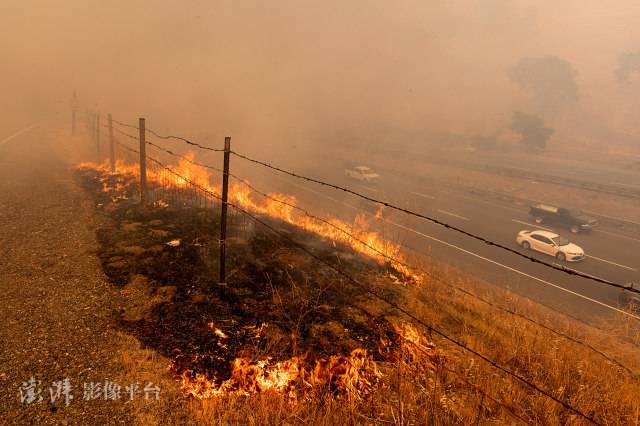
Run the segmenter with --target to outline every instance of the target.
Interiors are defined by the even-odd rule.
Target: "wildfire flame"
[[[231,363],[231,377],[218,385],[215,380],[189,370],[184,371],[179,377],[182,389],[187,393],[199,399],[204,399],[222,395],[244,395],[272,391],[285,394],[292,400],[299,400],[309,396],[309,389],[330,389],[349,398],[361,399],[365,395],[371,392],[382,376],[371,356],[363,349],[354,349],[349,356],[336,355],[309,362],[305,356],[295,357],[282,361],[274,362],[269,358],[254,360],[247,358],[236,358]]]
[[[405,266],[406,262],[399,245],[386,240],[378,233],[371,230],[372,220],[362,213],[357,214],[352,224],[331,216],[324,222],[306,215],[295,208],[297,201],[295,196],[277,193],[268,193],[269,197],[256,202],[252,197],[252,190],[243,182],[233,182],[229,189],[229,202],[249,211],[270,216],[345,245],[374,259],[381,264],[388,263],[405,276],[417,282],[421,281],[421,276]],[[221,193],[220,185],[211,185],[211,176],[208,169],[193,164],[194,154],[190,151],[177,165],[169,166],[176,172],[163,175],[150,169],[146,171],[148,181],[164,182],[180,187],[187,187],[191,182],[217,195]],[[115,165],[116,173],[139,175],[139,166],[117,161]],[[100,164],[92,163],[82,163],[77,167],[94,169],[110,174],[110,167],[107,161]],[[381,207],[372,218],[379,219],[382,215]],[[112,189],[104,185],[103,190],[108,191]]]
[[[432,341],[427,340],[413,325],[407,323],[400,325],[394,325],[394,328],[397,334],[406,342],[405,349],[414,359],[428,360],[433,365],[444,363],[446,360],[444,353],[436,348]]]
[[[183,390],[194,397],[201,399],[224,395],[248,395],[261,392],[273,391],[285,394],[294,402],[310,397],[312,389],[327,389],[351,399],[360,399],[374,390],[382,375],[371,355],[364,349],[355,349],[348,355],[336,355],[311,359],[307,354],[276,362],[271,358],[254,359],[242,357],[231,360],[231,375],[225,381],[189,370],[179,369],[173,362],[170,367],[176,374]],[[343,244],[382,263],[388,262],[402,274],[419,282],[421,278],[403,265],[404,258],[400,251],[400,246],[389,241],[371,229],[373,219],[381,219],[383,210],[379,209],[371,219],[359,213],[352,224],[331,216],[326,223],[306,215],[295,208],[297,201],[293,195],[270,193],[268,198],[260,198],[257,202],[251,188],[241,182],[233,182],[229,189],[229,202],[249,211],[270,216]],[[191,163],[195,155],[190,153],[176,165],[169,166],[176,174],[158,172],[149,167],[146,172],[148,181],[180,187],[186,187],[192,183],[217,195],[221,193],[219,185],[212,185],[209,170]],[[135,178],[139,177],[139,165],[116,161],[114,174],[131,176]],[[405,326],[395,330],[407,339],[427,348],[415,329]],[[102,182],[102,190],[108,194],[123,192],[126,188],[125,182],[118,179],[112,188],[104,178]],[[77,166],[81,169],[91,169],[110,174],[111,170],[109,162],[99,163],[82,163]],[[218,345],[224,349],[229,336],[210,322],[209,327],[220,340]],[[265,324],[255,331],[255,335],[259,336]],[[399,260],[390,262],[387,257]]]

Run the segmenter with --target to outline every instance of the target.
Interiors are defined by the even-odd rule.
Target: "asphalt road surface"
[[[365,185],[345,177],[334,182],[377,199],[387,200],[406,208],[421,213],[517,250],[541,260],[618,283],[640,282],[640,235],[623,234],[618,230],[601,227],[589,233],[573,234],[566,229],[544,224],[536,225],[528,214],[528,206],[484,199],[467,192],[435,186],[427,187],[386,174],[378,185]],[[456,267],[486,281],[506,288],[587,321],[604,319],[619,313],[617,301],[620,290],[604,284],[549,268],[428,221],[387,209],[383,213],[384,230],[393,239],[399,241],[410,251],[415,251]],[[297,180],[280,174],[261,180],[269,187],[258,188],[292,194],[298,198],[300,206],[325,217],[329,214],[351,221],[357,211],[375,212],[376,206],[353,195]],[[565,236],[585,250],[587,257],[583,262],[559,262],[554,258],[541,253],[523,250],[515,242],[516,234],[523,229],[548,229]]]

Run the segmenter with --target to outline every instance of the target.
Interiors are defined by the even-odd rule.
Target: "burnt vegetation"
[[[362,289],[350,285],[330,267],[298,251],[288,240],[276,236],[267,229],[254,229],[250,234],[234,235],[233,222],[228,250],[229,282],[223,285],[217,282],[217,239],[219,216],[211,210],[195,207],[140,207],[136,195],[137,186],[129,175],[104,175],[97,170],[83,169],[79,172],[80,181],[95,197],[95,202],[106,218],[105,226],[98,230],[99,255],[108,278],[127,296],[127,301],[117,314],[118,325],[146,346],[171,359],[172,372],[187,382],[196,378],[207,381],[207,387],[224,385],[225,392],[251,392],[264,390],[261,385],[238,378],[238,359],[242,359],[248,369],[265,360],[272,366],[299,356],[300,369],[312,371],[324,363],[332,362],[321,390],[338,395],[349,390],[340,382],[347,360],[357,349],[359,357],[377,361],[393,361],[399,338],[391,323],[371,313],[380,309]],[[337,262],[350,273],[372,284],[383,276],[396,272],[389,265],[381,265],[356,254],[349,248],[323,241],[288,224],[273,222],[285,233],[313,247],[314,254],[331,262]],[[374,382],[362,384],[362,392],[369,392]],[[398,296],[386,286],[385,295],[393,299]],[[109,188],[121,187],[116,199]],[[205,392],[204,388],[195,386],[191,393]],[[285,385],[292,388],[303,384],[293,382]]]
[[[92,196],[102,219],[98,232],[103,270],[125,298],[113,317],[120,330],[154,354],[160,354],[173,383],[178,382],[181,396],[195,397],[177,411],[159,417],[172,424],[199,422],[205,424],[268,424],[279,423],[352,424],[368,423],[465,424],[489,421],[561,424],[578,423],[572,412],[601,421],[612,418],[633,422],[637,417],[637,401],[631,397],[637,389],[637,360],[631,355],[637,346],[636,329],[618,319],[619,323],[602,325],[603,333],[493,288],[443,265],[419,263],[421,270],[431,270],[427,277],[407,279],[390,265],[362,255],[333,239],[305,231],[291,223],[260,214],[263,225],[230,214],[227,255],[228,283],[219,285],[217,278],[219,207],[202,208],[189,194],[189,189],[163,188],[162,176],[154,172],[148,192],[163,191],[163,199],[140,205],[134,167],[121,167],[129,172],[109,173],[103,165],[92,165],[77,168],[77,178]],[[615,365],[579,340],[607,348],[627,366]],[[419,319],[413,324],[369,293],[368,289]],[[499,309],[460,288],[483,294],[508,309]],[[363,284],[359,286],[328,265],[334,265]],[[559,337],[555,330],[577,338],[572,342]],[[543,328],[525,317],[554,326]],[[628,343],[617,337],[629,334]],[[522,313],[523,317],[509,312],[509,308]],[[612,373],[620,380],[607,381]],[[310,252],[299,250],[298,243]]]

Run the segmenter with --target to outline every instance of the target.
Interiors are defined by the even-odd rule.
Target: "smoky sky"
[[[290,138],[303,140],[392,138],[395,134],[428,135],[444,133],[493,135],[508,127],[514,111],[537,113],[535,99],[509,78],[509,72],[522,58],[559,57],[575,69],[579,99],[561,112],[547,118],[558,133],[590,137],[579,123],[586,118],[613,132],[637,135],[635,100],[640,92],[640,82],[636,79],[623,87],[615,81],[620,54],[640,50],[640,3],[633,1],[598,2],[589,0],[553,2],[493,0],[456,0],[447,2],[359,0],[346,1],[263,0],[123,1],[71,0],[56,2],[41,0],[4,0],[0,8],[2,19],[0,34],[2,107],[7,113],[0,125],[32,121],[65,110],[74,88],[83,105],[132,121],[144,114],[157,129],[199,134],[236,134],[248,140]]]

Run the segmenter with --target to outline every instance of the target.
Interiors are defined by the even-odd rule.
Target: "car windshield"
[[[552,239],[558,246],[564,246],[569,244],[569,240],[566,239],[566,238],[559,236]]]

